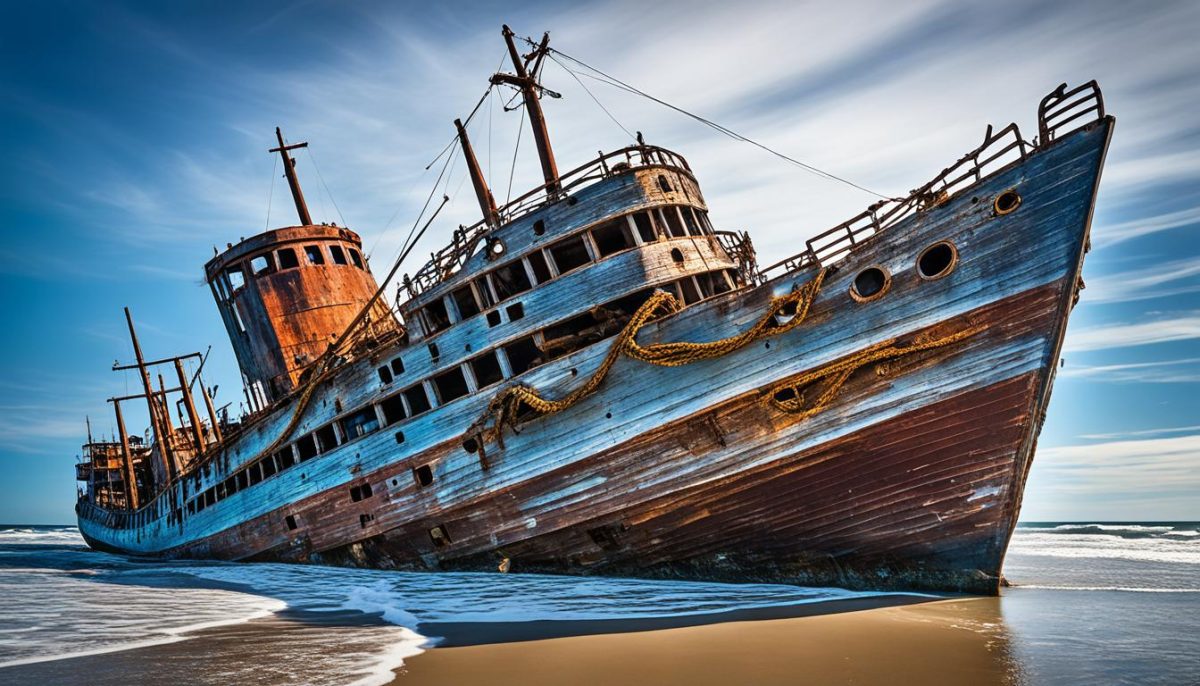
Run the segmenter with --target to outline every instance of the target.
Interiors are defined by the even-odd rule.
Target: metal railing
[[[1096,81],[1092,80],[1068,91],[1065,82],[1044,98],[1039,105],[1039,145],[1047,145],[1059,135],[1069,133],[1105,117],[1103,97]],[[1093,117],[1083,120],[1090,113]],[[1074,126],[1068,129],[1073,122]]]
[[[557,193],[550,193],[550,184],[542,184],[499,208],[501,226],[548,204],[569,198],[570,193],[597,181],[627,172],[631,169],[654,166],[668,167],[691,174],[690,166],[683,157],[671,151],[654,146],[633,146],[605,154],[561,175],[558,181],[562,190]],[[409,298],[413,298],[436,284],[458,272],[469,257],[475,254],[484,238],[492,229],[481,221],[469,227],[461,227],[455,231],[451,244],[432,254],[430,260],[411,277],[406,276],[402,285]]]
[[[910,192],[907,197],[881,200],[858,215],[808,240],[804,251],[764,268],[763,275],[768,278],[776,274],[789,273],[814,265],[828,265],[838,262],[873,237],[918,212],[944,203],[956,193],[979,182],[985,177],[1014,162],[1024,159],[1034,146],[1023,139],[1015,122],[995,133],[989,125],[982,144],[965,155],[926,184]]]

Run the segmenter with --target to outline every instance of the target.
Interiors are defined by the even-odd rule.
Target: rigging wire
[[[520,146],[522,134],[524,129],[525,113],[525,109],[521,108],[521,116],[518,128],[518,133],[516,139],[506,194],[505,206],[510,203],[516,163]]]
[[[343,227],[347,226],[344,218],[333,196],[323,178],[316,160],[315,155],[311,146],[307,146],[305,149],[314,166],[321,184],[335,209]]]
[[[575,72],[567,67],[560,61],[551,54],[549,58],[570,75],[583,89],[603,112],[627,135],[636,142],[637,137],[616,118],[601,102],[583,82]]]
[[[271,176],[270,188],[268,196],[268,202],[266,222],[264,230],[269,230],[270,226],[270,217],[272,205],[273,193],[273,188],[274,188],[279,158],[276,156],[272,156],[274,160],[273,164],[273,168]]]
[[[820,177],[839,182],[883,199],[889,197],[789,156],[703,117],[666,102],[561,51],[551,48],[546,48],[549,52],[557,55],[594,73],[596,75],[584,73],[582,75],[645,98],[695,120],[735,140],[748,143]]]

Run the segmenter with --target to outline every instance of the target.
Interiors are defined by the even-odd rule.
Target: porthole
[[[493,236],[488,238],[486,243],[487,257],[490,260],[494,260],[504,255],[506,251],[506,247],[503,241],[497,237]]]
[[[881,297],[886,291],[890,285],[891,277],[881,266],[873,265],[864,269],[857,274],[849,290],[853,299],[859,302],[867,302]]]
[[[479,443],[474,437],[466,439],[463,443],[462,446],[465,451],[469,453],[476,453],[479,449]]]
[[[940,241],[929,246],[918,256],[916,264],[918,275],[925,280],[935,280],[943,277],[952,272],[956,265],[958,258],[957,251],[953,244],[948,241]]]
[[[533,231],[536,235],[540,236],[545,234],[546,229],[544,221],[539,219],[534,222],[533,227]]]
[[[997,195],[994,201],[993,206],[994,211],[997,216],[1002,216],[1010,213],[1014,211],[1020,206],[1022,199],[1015,189],[1008,189]]]
[[[684,256],[682,252],[679,248],[672,248],[670,252],[673,261],[680,264],[684,263]]]

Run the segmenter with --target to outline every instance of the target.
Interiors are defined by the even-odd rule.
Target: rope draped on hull
[[[621,331],[596,371],[582,384],[562,398],[550,399],[531,386],[519,383],[502,390],[491,400],[483,413],[463,434],[467,437],[477,437],[480,451],[486,442],[494,440],[502,449],[504,427],[515,430],[520,423],[522,410],[530,410],[537,415],[548,415],[566,410],[597,390],[621,355],[659,366],[676,367],[727,355],[759,339],[788,332],[803,323],[830,270],[825,266],[811,280],[788,294],[773,298],[763,315],[751,327],[736,335],[709,342],[672,342],[643,345],[637,343],[636,336],[647,323],[657,317],[679,312],[680,302],[670,293],[658,289],[641,305]],[[778,410],[808,418],[825,408],[853,373],[862,366],[915,352],[946,346],[974,335],[987,327],[976,326],[947,336],[900,345],[893,338],[818,369],[794,376],[771,389],[767,401]],[[805,405],[804,390],[821,381],[827,382],[812,405]]]

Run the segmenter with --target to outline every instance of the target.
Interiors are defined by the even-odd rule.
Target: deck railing
[[[569,197],[570,193],[595,182],[640,167],[657,166],[672,167],[691,175],[690,167],[682,156],[668,150],[654,146],[633,146],[605,154],[563,174],[559,178],[560,192],[550,193],[550,184],[542,184],[499,208],[500,224],[505,224],[546,205]],[[406,277],[402,285],[409,298],[413,298],[461,269],[468,258],[478,250],[481,242],[491,229],[481,220],[474,225],[456,230],[450,244],[432,255],[430,260],[412,277]]]
[[[862,244],[881,232],[920,211],[943,204],[958,192],[1013,163],[1025,159],[1030,152],[1049,145],[1055,138],[1077,130],[1105,117],[1102,93],[1094,80],[1068,91],[1065,83],[1041,100],[1038,111],[1039,137],[1034,143],[1025,142],[1015,122],[995,133],[989,125],[982,144],[965,155],[926,184],[910,192],[907,197],[881,200],[862,213],[808,240],[804,251],[764,268],[761,273],[766,277],[792,272],[814,265],[829,265],[841,260]]]

